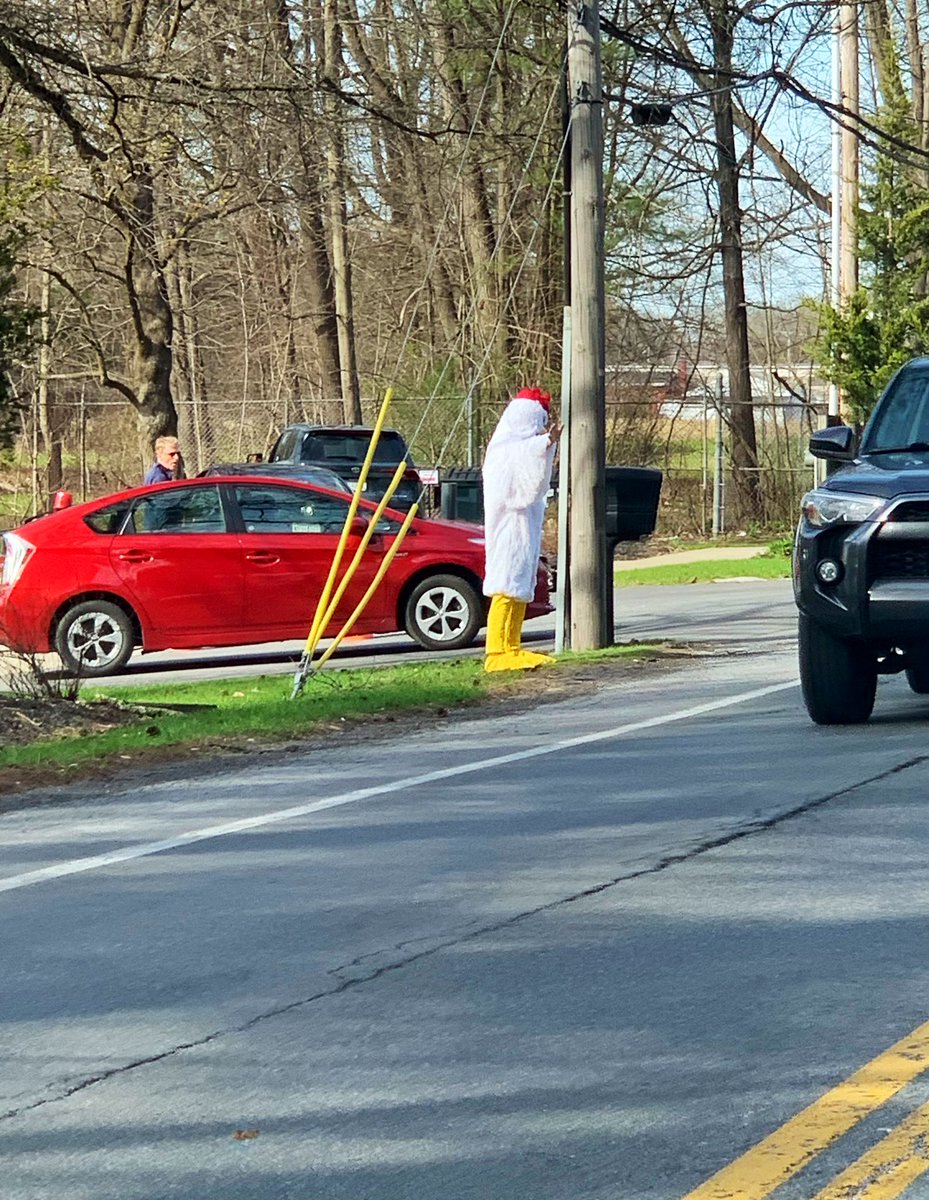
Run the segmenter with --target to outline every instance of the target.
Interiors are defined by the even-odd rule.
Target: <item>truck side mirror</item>
[[[820,459],[836,461],[853,461],[855,454],[855,432],[853,428],[843,425],[839,425],[826,428],[816,432],[810,437],[809,448],[811,455]]]

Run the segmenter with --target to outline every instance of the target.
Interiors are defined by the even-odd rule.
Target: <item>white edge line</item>
[[[794,679],[663,715],[533,748],[355,790],[321,800],[183,833],[171,838],[129,846],[103,854],[67,861],[51,866],[0,879],[0,892],[12,891],[45,881],[62,878],[161,853],[207,840],[233,835],[382,795],[388,795],[410,788],[552,754],[682,720],[765,697],[797,686],[799,681]]]

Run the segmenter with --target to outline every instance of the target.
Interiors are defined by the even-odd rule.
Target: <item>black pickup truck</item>
[[[220,474],[232,470],[237,473],[249,472],[269,477],[297,478],[315,482],[320,480],[311,477],[314,472],[334,472],[348,489],[354,490],[370,443],[373,428],[353,425],[334,426],[330,425],[294,424],[283,428],[265,462],[210,467],[209,474]],[[367,500],[380,501],[400,462],[406,463],[406,469],[390,502],[392,508],[406,512],[421,493],[421,481],[402,435],[394,429],[382,429],[362,492]]]
[[[858,440],[852,427],[834,425],[810,438],[810,453],[837,466],[821,485],[803,496],[793,555],[793,586],[799,613],[799,662],[804,701],[811,718],[819,724],[852,724],[867,721],[874,706],[878,673],[904,672],[913,693],[929,694],[929,357],[910,360],[891,379]]]

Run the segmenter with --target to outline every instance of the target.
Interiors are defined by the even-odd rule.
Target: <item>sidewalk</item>
[[[705,561],[729,561],[753,558],[765,553],[767,549],[766,545],[745,546],[721,545],[701,549],[676,551],[635,559],[614,559],[614,567],[615,571],[625,571],[658,566]]]

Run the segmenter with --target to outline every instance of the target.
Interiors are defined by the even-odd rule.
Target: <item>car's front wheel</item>
[[[866,645],[835,636],[802,613],[799,618],[798,637],[800,675],[803,698],[810,717],[818,724],[857,724],[867,721],[872,712],[876,694],[877,664],[875,656]]]
[[[128,661],[134,646],[134,633],[131,619],[124,610],[112,602],[100,600],[90,600],[76,604],[66,611],[56,625],[54,637],[55,648],[64,666],[69,672],[82,678],[96,678],[116,672]]]
[[[405,611],[405,627],[410,636],[425,648],[433,650],[459,650],[473,643],[484,621],[484,603],[477,590],[467,581],[457,576],[444,574],[428,578],[420,582],[410,594]]]

